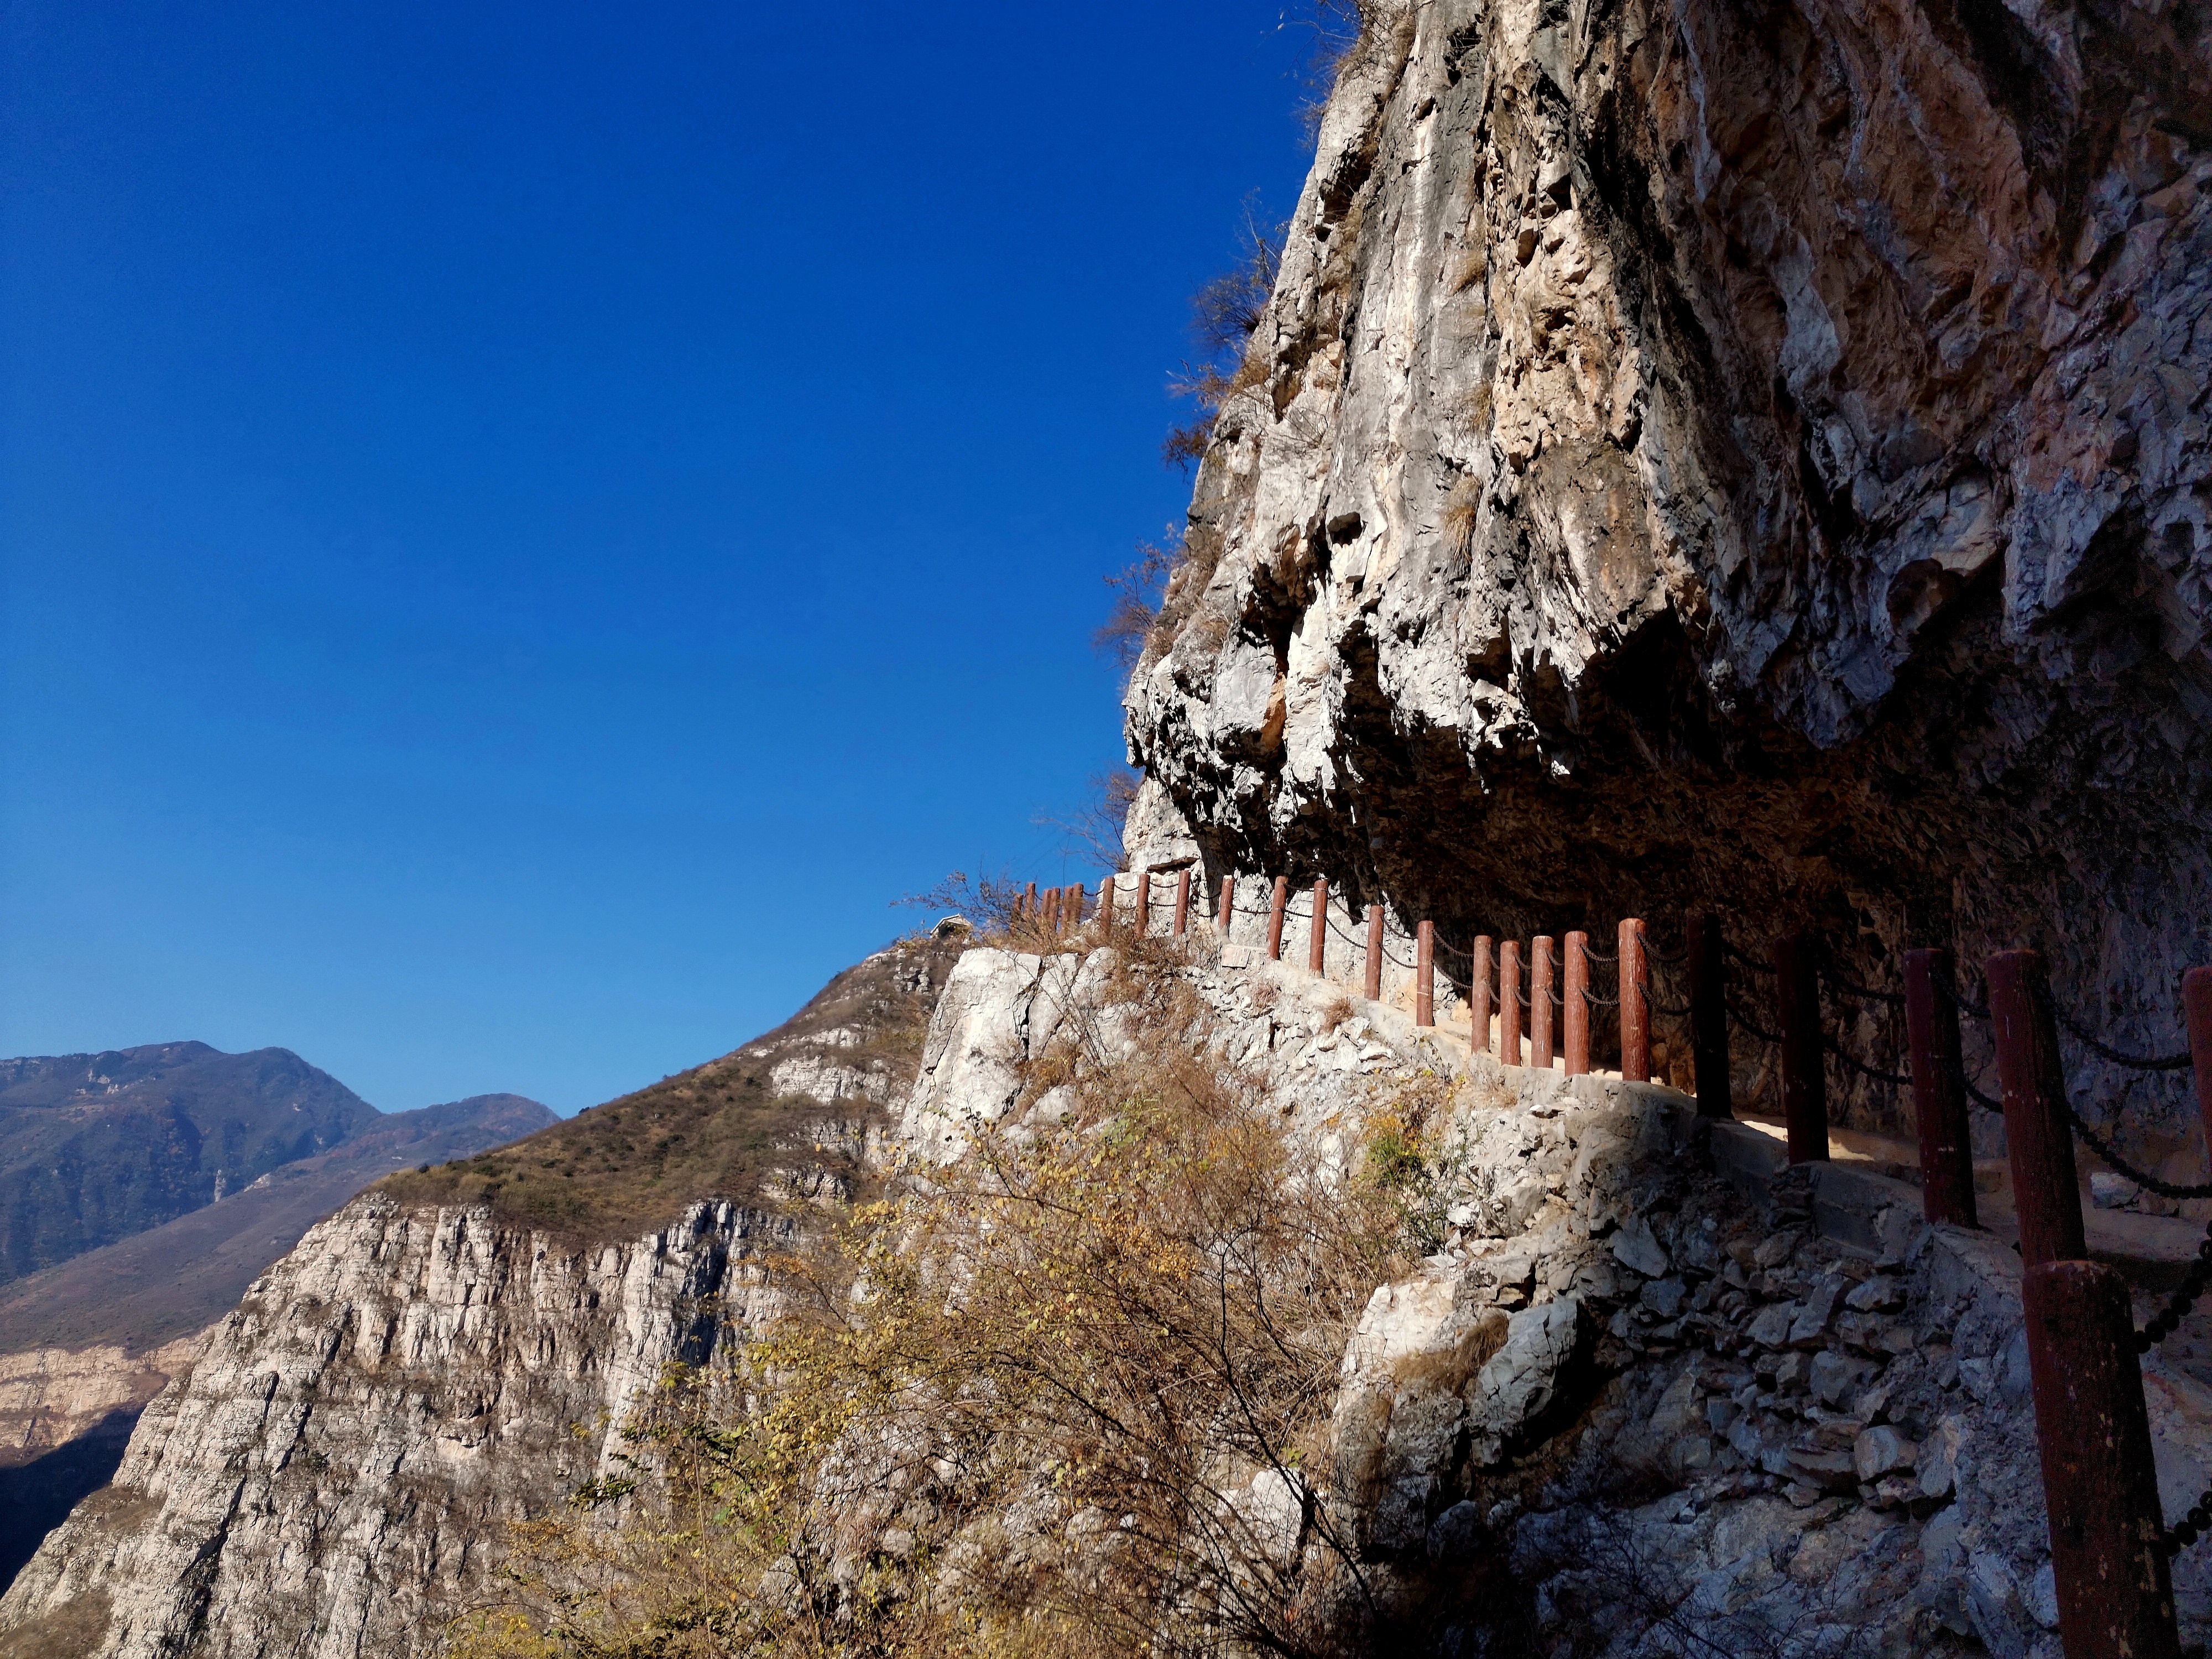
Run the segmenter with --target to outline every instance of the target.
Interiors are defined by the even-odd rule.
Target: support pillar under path
[[[2080,1189],[2070,1127],[2065,1108],[2063,1069],[2040,955],[2032,950],[1996,952],[1986,963],[1990,1006],[2004,1109],[2008,1161],[2019,1222],[2021,1258],[2027,1265],[2087,1257]]]
[[[2034,1263],[2024,1273],[2022,1291],[2031,1380],[2062,1640],[2068,1659],[2178,1659],[2180,1652],[2153,1455],[2127,1287],[2114,1269],[2083,1260]]]
[[[1553,994],[1554,940],[1550,936],[1537,936],[1531,940],[1529,1009],[1530,1012],[1531,1066],[1540,1070],[1551,1071],[1554,1060],[1553,1040],[1554,1030]]]
[[[1789,1163],[1792,1165],[1829,1159],[1828,1127],[1815,941],[1802,932],[1776,937],[1770,946],[1776,983],[1776,1012],[1778,1025],[1782,1091],[1787,1132]]]
[[[1708,912],[1696,911],[1685,915],[1695,1087],[1700,1118],[1726,1119],[1733,1116],[1732,1083],[1726,1005],[1726,948],[1719,919]]]
[[[1589,963],[1586,952],[1588,934],[1581,931],[1570,931],[1565,937],[1563,1026],[1565,1075],[1581,1076],[1589,1070],[1589,1004],[1588,999]]]
[[[1905,951],[1904,972],[1909,1064],[1916,1115],[1924,1218],[1931,1224],[1978,1226],[1968,1109],[1961,1083],[1962,1069],[1960,1035],[1956,1006],[1936,988],[1956,983],[1953,952],[1944,949],[1917,949]]]
[[[1518,1066],[1525,1063],[1522,1041],[1523,1008],[1521,987],[1521,948],[1518,940],[1505,940],[1499,948],[1499,981],[1498,990],[1500,1012],[1500,1060],[1504,1064]]]
[[[1474,941],[1469,994],[1472,1053],[1488,1053],[1491,1044],[1491,1019],[1492,1009],[1493,939],[1489,935],[1478,935]]]
[[[1649,1082],[1650,1073],[1650,1019],[1644,921],[1634,918],[1623,920],[1619,925],[1617,963],[1620,1033],[1620,1071],[1624,1081]]]

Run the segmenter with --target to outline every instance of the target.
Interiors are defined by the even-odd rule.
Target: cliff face
[[[724,1318],[740,1327],[760,1316],[760,1283],[747,1261],[786,1224],[726,1205],[696,1207],[674,1227],[632,1244],[579,1247],[493,1223],[481,1209],[410,1213],[374,1194],[315,1228],[207,1338],[198,1362],[145,1412],[112,1487],[88,1500],[46,1543],[0,1605],[0,1642],[27,1654],[71,1631],[82,1653],[325,1656],[436,1652],[445,1622],[483,1583],[509,1521],[556,1505],[619,1444],[613,1430],[667,1360],[706,1358]]]
[[[2212,886],[2212,546],[2203,398],[2212,364],[2212,41],[2185,7],[1790,0],[1773,7],[1444,0],[1380,9],[1334,91],[1270,304],[1200,467],[1182,574],[1127,697],[1129,749],[1152,780],[1138,821],[1163,850],[1193,837],[1210,870],[1319,874],[1401,914],[1510,936],[1717,904],[1747,943],[1785,923],[1814,925],[1869,974],[1906,944],[2043,945],[2064,994],[2140,1047],[2173,1047],[2175,994]]]
[[[955,949],[939,942],[896,945],[842,973],[788,1023],[732,1054],[544,1130],[505,1150],[396,1177],[319,1224],[251,1286],[139,1418],[112,1484],[76,1505],[0,1599],[0,1654],[6,1659],[155,1659],[156,1656],[426,1656],[442,1650],[447,1620],[484,1599],[512,1522],[557,1509],[579,1483],[606,1469],[630,1406],[672,1361],[697,1363],[774,1312],[760,1257],[787,1244],[813,1197],[848,1190],[885,1105],[902,1095]],[[629,1218],[643,1208],[671,1218],[642,1230]]]

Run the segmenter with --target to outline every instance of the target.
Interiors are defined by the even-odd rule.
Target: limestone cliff
[[[412,1213],[371,1194],[314,1229],[208,1338],[199,1360],[145,1412],[112,1486],[87,1500],[34,1559],[6,1597],[0,1639],[22,1652],[77,1630],[87,1654],[434,1653],[443,1624],[481,1583],[507,1521],[554,1505],[616,1446],[611,1427],[669,1359],[704,1358],[725,1316],[738,1326],[758,1315],[746,1261],[782,1223],[726,1205],[696,1207],[675,1226],[634,1244],[578,1247],[497,1224],[480,1209]]]
[[[950,945],[900,945],[847,969],[787,1024],[730,1055],[531,1137],[493,1158],[465,1159],[356,1198],[258,1279],[139,1419],[112,1484],[81,1503],[0,1599],[0,1654],[9,1659],[258,1655],[428,1656],[441,1650],[446,1620],[482,1598],[512,1521],[554,1509],[615,1451],[631,1403],[673,1361],[699,1362],[773,1310],[759,1258],[789,1237],[811,1198],[847,1188],[867,1134],[912,1075],[926,1023],[952,961]],[[531,1204],[552,1189],[566,1200],[551,1218],[501,1206],[502,1177]],[[650,1124],[661,1145],[602,1166],[596,1153]],[[656,1204],[666,1219],[639,1234],[628,1213]]]
[[[2212,535],[2203,400],[2212,360],[2212,40],[2186,6],[1790,0],[1762,9],[1632,0],[1380,0],[1330,99],[1273,296],[1200,465],[1182,570],[1127,696],[1128,743],[1158,798],[1135,817],[1163,846],[1193,837],[1211,871],[1326,875],[1364,902],[1508,937],[1717,903],[1747,941],[1780,923],[1814,925],[1868,973],[1905,944],[2044,945],[2063,988],[2140,1047],[2173,1047],[2175,991],[2212,896]]]

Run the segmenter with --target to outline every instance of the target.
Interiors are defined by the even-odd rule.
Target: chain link
[[[1910,1077],[1881,1071],[1863,1063],[1843,1048],[1836,1041],[1823,1031],[1822,1041],[1824,1048],[1851,1070],[1877,1082],[1891,1087],[1910,1087],[1911,1081]]]
[[[1986,1020],[1991,1018],[1990,1011],[1988,1006],[1976,1003],[1967,999],[1952,985],[1944,980],[1931,978],[1931,981],[1939,993],[1953,1004],[1957,1010],[1975,1018]]]
[[[1858,985],[1840,977],[1824,967],[1820,971],[1820,979],[1831,989],[1847,998],[1899,1006],[1903,1006],[1905,1000],[1903,994],[1879,991]]]
[[[1768,1044],[1778,1046],[1781,1039],[1764,1030],[1730,1000],[1723,1005],[1728,1016],[1757,1039]]]
[[[2111,1063],[2131,1069],[2148,1072],[2170,1072],[2188,1069],[2192,1064],[2192,1054],[2186,1050],[2173,1055],[2154,1057],[2130,1056],[2108,1047],[2057,1006],[2055,999],[2045,996],[2045,1005],[2057,1023],[2085,1046]]]
[[[1723,939],[1723,951],[1727,957],[1755,972],[1770,975],[1775,971],[1771,963],[1751,957],[1729,941]]]

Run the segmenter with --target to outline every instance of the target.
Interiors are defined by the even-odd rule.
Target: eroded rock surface
[[[2175,989],[2212,891],[2212,550],[2203,402],[2212,357],[2212,39],[2180,5],[1880,6],[1801,0],[1763,9],[1441,0],[1382,8],[1331,97],[1273,295],[1199,472],[1184,569],[1127,697],[1129,748],[1159,793],[1139,802],[1137,863],[1188,838],[1221,872],[1327,875],[1360,902],[1507,938],[1717,903],[1748,942],[1784,925],[1814,925],[1867,975],[1908,944],[2043,945],[2076,1009],[2138,1051],[2176,1047]],[[2179,1096],[2145,1092],[2129,1115],[2138,1146],[2186,1120]],[[2100,1097],[2115,1079],[2085,1056],[2076,1082]]]

